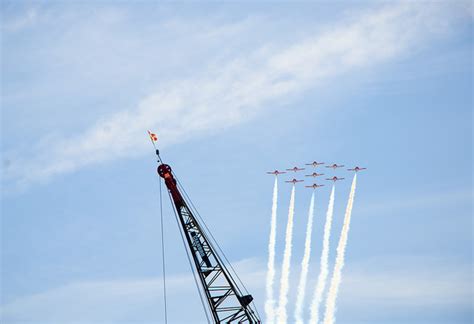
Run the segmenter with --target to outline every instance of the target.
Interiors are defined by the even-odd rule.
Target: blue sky
[[[38,323],[161,322],[162,318],[158,189],[153,152],[145,131],[152,128],[159,136],[163,159],[172,165],[211,230],[253,295],[263,317],[264,285],[273,179],[264,172],[317,160],[369,167],[366,173],[360,174],[337,313],[338,323],[470,323],[472,319],[472,27],[472,4],[468,2],[308,2],[182,2],[178,3],[126,2],[2,2],[2,83],[1,313],[2,323],[28,321]],[[170,323],[204,322],[203,315],[168,201],[164,205],[170,300]],[[295,294],[304,239],[306,216],[311,191],[297,187],[291,296]],[[308,296],[317,276],[323,221],[330,185],[317,194]],[[336,186],[336,209],[330,259],[333,263],[350,181],[344,181]],[[281,261],[290,187],[280,183],[278,225],[277,262]],[[342,170],[336,174],[351,178]]]

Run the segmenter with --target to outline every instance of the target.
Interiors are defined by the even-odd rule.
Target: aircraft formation
[[[286,171],[282,171],[276,170],[267,172],[267,174],[271,174],[277,176],[281,174],[284,174],[288,172],[292,172],[296,173],[305,170],[305,168],[300,168],[295,166],[292,168],[286,169]],[[326,164],[323,162],[313,161],[304,165],[311,166],[314,168]],[[344,165],[340,165],[336,163],[332,163],[334,164],[324,166],[327,168],[330,168],[334,170],[345,167]],[[347,169],[347,171],[359,172],[360,171],[368,169],[364,167],[355,166],[355,167]],[[314,178],[325,175],[322,173],[313,172],[310,174],[306,174],[305,177],[310,177]],[[314,183],[304,187],[308,188],[316,189],[325,185]],[[346,179],[335,176],[328,178],[325,179],[328,181],[332,181],[334,182]],[[299,182],[304,182],[304,180],[298,180],[300,179],[293,178],[292,180],[284,181],[287,183],[291,183],[294,185]]]

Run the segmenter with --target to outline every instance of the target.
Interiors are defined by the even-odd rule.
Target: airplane
[[[305,180],[300,180],[294,179],[290,181],[286,181],[284,182],[296,184],[298,182],[302,182]]]
[[[323,162],[312,161],[314,162],[306,164],[305,165],[316,167],[319,165],[321,165],[325,163]]]
[[[357,166],[355,168],[351,169],[346,169],[349,171],[353,171],[357,172],[362,170],[366,170],[366,168],[362,168]]]
[[[325,185],[319,185],[315,183],[314,184],[310,186],[306,186],[304,187],[311,188],[316,189],[316,188],[324,186]]]
[[[284,174],[287,172],[283,172],[276,170],[272,172],[265,172],[268,174],[278,175],[280,174]]]
[[[335,176],[332,178],[328,178],[325,180],[330,180],[336,182],[336,181],[346,179],[344,178],[339,178]]]
[[[296,172],[298,171],[305,170],[305,168],[299,168],[295,166],[296,167],[294,167],[290,169],[285,169],[288,171],[292,171]]]
[[[321,173],[319,174],[315,172],[314,173],[306,175],[304,176],[309,177],[316,177],[318,176],[325,175]]]
[[[335,170],[337,168],[344,167],[344,165],[338,165],[335,163],[329,166],[326,166],[326,168],[333,168]]]

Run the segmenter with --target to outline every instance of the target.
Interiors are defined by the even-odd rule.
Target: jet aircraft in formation
[[[267,172],[267,174],[279,175],[280,174],[284,174],[287,172],[283,172],[276,170],[272,172]]]
[[[357,172],[362,170],[366,170],[366,168],[362,168],[357,166],[356,167],[351,169],[346,169],[349,171],[353,171]]]
[[[334,170],[344,167],[344,165],[339,165],[335,163],[331,165],[327,165],[326,168],[331,168]],[[354,166],[356,167],[346,170],[356,172],[368,169],[364,167]],[[305,175],[307,177],[311,177],[315,178],[324,175],[323,173],[312,172],[314,173]],[[271,174],[276,176],[280,174],[284,174],[287,172],[282,171],[274,170],[276,171],[267,172],[267,174]],[[314,167],[324,164],[324,162],[320,162],[314,161],[314,162],[305,164]],[[300,168],[296,166],[285,171],[291,171],[295,172],[301,171],[306,169],[304,168]],[[335,176],[331,178],[326,178],[326,180],[337,182],[336,181],[344,180],[346,178],[339,178]],[[295,184],[299,182],[303,182],[305,180],[298,180],[294,178],[293,179],[285,182]],[[315,183],[309,186],[304,187],[316,189],[325,185],[319,185]]]
[[[305,164],[305,165],[310,166],[317,167],[318,165],[322,165],[326,163],[322,162],[313,161],[313,162]]]
[[[295,166],[296,167],[294,167],[290,169],[285,169],[288,171],[298,172],[299,171],[305,170],[305,168],[299,168]]]
[[[336,176],[335,176],[331,178],[327,178],[326,180],[334,181],[334,182],[345,179],[346,178],[339,178]]]
[[[302,182],[305,180],[301,180],[293,179],[289,181],[286,181],[284,182],[296,184],[298,182]]]
[[[324,175],[325,174],[320,173],[319,175],[317,172],[314,172],[314,173],[306,175],[304,176],[309,177],[316,177]]]
[[[340,168],[345,166],[343,165],[339,165],[335,163],[333,164],[325,167],[327,168],[331,168],[335,170],[335,169]]]
[[[316,188],[324,186],[325,185],[319,185],[315,183],[314,184],[309,186],[304,186],[307,188],[311,188],[316,189]]]

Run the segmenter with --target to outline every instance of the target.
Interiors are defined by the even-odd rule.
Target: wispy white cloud
[[[265,111],[277,106],[277,101],[288,100],[327,80],[355,69],[374,66],[403,55],[408,55],[433,37],[451,30],[449,25],[461,15],[458,10],[447,10],[447,6],[438,4],[416,4],[402,2],[359,13],[329,26],[319,34],[311,34],[286,46],[276,46],[270,41],[258,47],[221,60],[210,60],[202,63],[206,66],[205,72],[196,75],[162,82],[158,88],[140,101],[133,109],[120,111],[99,121],[93,126],[75,135],[44,141],[45,144],[33,147],[29,155],[13,161],[5,171],[4,178],[10,185],[26,186],[36,182],[46,181],[58,175],[74,171],[84,167],[121,158],[137,156],[145,153],[148,145],[145,135],[146,129],[155,129],[159,134],[161,147],[185,141],[190,138],[218,132],[256,117]],[[239,25],[227,26],[213,26],[214,33],[206,33],[206,38],[225,40],[230,34],[234,37],[246,37],[239,34]]]

